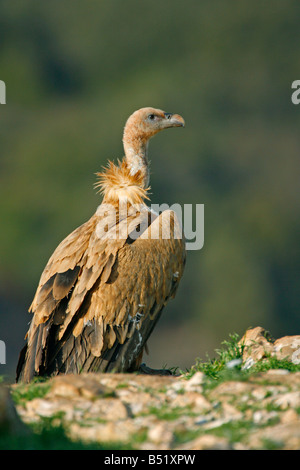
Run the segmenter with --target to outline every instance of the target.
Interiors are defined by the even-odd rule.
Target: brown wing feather
[[[131,368],[140,354],[166,302],[174,295],[183,271],[185,256],[184,241],[173,234],[170,239],[163,239],[161,233],[168,216],[171,220],[171,227],[180,231],[176,215],[168,210],[155,219],[150,227],[144,230],[150,218],[146,210],[123,219],[120,215],[117,224],[122,237],[116,240],[109,237],[109,232],[115,228],[116,221],[104,218],[104,209],[101,205],[96,214],[85,224],[74,231],[60,244],[51,257],[42,275],[31,309],[35,313],[28,334],[27,353],[22,355],[23,367],[19,363],[18,368],[21,380],[28,381],[35,374],[49,374],[63,372],[78,372],[82,370],[127,370]],[[139,225],[144,231],[137,240],[130,239],[130,232],[135,230]],[[103,232],[103,224],[109,227]],[[150,239],[150,231],[156,238]]]
[[[74,335],[78,337],[82,333],[85,324],[92,320],[102,326],[104,340],[97,352],[98,359],[93,362],[97,365],[97,370],[106,371],[112,370],[125,371],[133,367],[168,300],[175,295],[180,280],[182,276],[185,262],[185,244],[181,237],[179,223],[174,212],[166,211],[158,217],[148,229],[136,240],[131,244],[126,243],[118,252],[110,277],[106,283],[100,283],[92,294],[90,304],[85,316],[81,318],[74,330]],[[162,233],[167,234],[169,219],[173,235],[167,239],[162,239]],[[157,237],[152,240],[151,235]]]
[[[94,215],[90,220],[76,229],[60,243],[50,258],[41,276],[35,296],[29,310],[35,314],[35,323],[38,324],[46,320],[44,313],[38,313],[41,306],[45,300],[52,292],[55,279],[59,274],[73,271],[76,266],[80,266],[83,255],[88,245],[90,237],[95,227],[97,220]],[[72,284],[76,281],[72,276]],[[56,292],[57,296],[59,297],[57,290]],[[57,287],[59,283],[57,280]]]

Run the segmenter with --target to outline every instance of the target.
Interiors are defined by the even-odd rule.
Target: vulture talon
[[[170,369],[153,369],[149,367],[144,363],[142,363],[139,368],[138,372],[141,374],[154,375],[166,376],[173,375]]]

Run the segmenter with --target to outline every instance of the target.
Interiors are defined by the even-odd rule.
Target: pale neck
[[[148,140],[144,140],[130,132],[126,132],[125,128],[123,139],[123,142],[126,161],[127,165],[130,169],[130,173],[133,175],[140,171],[143,177],[143,187],[147,188],[149,184],[150,176],[148,157]]]

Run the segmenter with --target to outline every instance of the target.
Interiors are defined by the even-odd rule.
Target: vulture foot
[[[149,367],[144,363],[142,363],[139,368],[138,371],[138,372],[142,374],[153,375],[162,375],[160,376],[168,375],[172,375],[172,373],[170,370],[166,369],[152,369]]]

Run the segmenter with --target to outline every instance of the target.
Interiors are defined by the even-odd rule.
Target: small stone
[[[278,417],[278,413],[274,411],[268,412],[265,410],[260,410],[253,413],[252,419],[255,424],[266,424],[275,419]]]
[[[216,418],[218,419],[214,419],[208,422],[203,425],[203,429],[208,430],[214,429],[219,427],[222,426],[230,421],[230,418]]]
[[[190,407],[193,412],[200,413],[211,410],[212,406],[208,400],[201,394],[197,392],[185,392],[185,393],[177,395],[170,404],[173,407]]]
[[[229,369],[233,369],[238,366],[242,364],[242,359],[240,358],[236,359],[230,361],[226,363],[226,368]]]
[[[277,398],[273,403],[277,406],[278,406],[282,409],[286,409],[290,407],[292,408],[296,408],[300,407],[300,392],[290,392],[282,395]]]
[[[281,423],[285,424],[286,423],[290,423],[295,422],[300,421],[300,419],[299,415],[298,414],[294,409],[291,408],[284,412],[283,412],[280,419]],[[300,424],[300,422],[299,422],[299,426]]]
[[[232,444],[233,451],[234,450],[250,450],[250,448],[244,444],[240,442],[236,442]]]
[[[275,341],[274,346],[274,353],[278,359],[285,359],[290,361],[296,364],[300,364],[300,334],[295,336],[286,336],[279,339]]]
[[[182,382],[183,381],[177,381],[174,383],[169,387],[168,386],[167,394],[170,391],[180,392],[180,391],[184,390],[184,388]]]
[[[205,374],[199,371],[198,371],[188,380],[182,380],[182,386],[185,391],[195,391],[199,393],[201,393],[203,390],[202,386],[205,381]]]
[[[266,389],[263,387],[259,387],[252,390],[251,395],[254,398],[258,401],[260,401],[264,399],[266,397],[267,393]]]
[[[211,413],[203,415],[198,416],[193,423],[198,426],[202,426],[202,425],[207,423],[213,420],[214,418],[213,414]]]
[[[90,407],[89,411],[89,415],[94,418],[97,417],[104,420],[115,421],[123,420],[128,418],[128,412],[126,407],[120,399],[114,398],[107,398],[103,399],[100,399],[93,401]]]
[[[254,359],[252,357],[248,357],[245,361],[241,368],[243,370],[247,370],[251,368],[255,363]]]
[[[187,382],[190,386],[195,385],[202,385],[205,381],[205,377],[206,377],[204,373],[200,371],[197,371]]]
[[[238,410],[233,406],[228,403],[224,402],[222,408],[222,414],[223,418],[229,421],[241,420],[243,417],[243,413]]]
[[[271,369],[265,372],[268,376],[272,376],[274,375],[278,376],[282,376],[290,374],[290,371],[286,369]]]
[[[53,402],[45,400],[45,399],[36,398],[34,399],[26,402],[26,409],[28,414],[34,417],[34,416],[43,417],[51,417],[57,410],[57,402]]]
[[[258,450],[265,448],[267,442],[275,446],[276,448],[286,450],[298,450],[300,446],[300,429],[299,422],[296,421],[291,423],[278,424],[274,426],[269,426],[257,431],[251,435],[248,441],[250,448]]]
[[[58,396],[67,398],[71,399],[77,397],[80,395],[78,387],[70,382],[63,380],[58,380],[52,385],[52,389],[50,393],[50,396]]]
[[[80,439],[87,442],[126,442],[130,440],[131,436],[136,430],[132,420],[125,420],[125,421],[102,423],[96,423],[91,426],[81,426],[77,423],[72,423],[69,428],[68,435],[73,439]]]
[[[176,447],[176,450],[230,450],[231,447],[228,441],[224,438],[219,437],[212,435],[203,435],[191,441],[186,444]]]
[[[150,407],[157,407],[161,405],[160,400],[155,397],[151,396],[151,394],[147,392],[141,392],[120,393],[119,396],[122,402],[125,406],[129,408],[131,415],[135,416],[141,413],[146,413]]]
[[[223,402],[224,396],[225,395],[231,396],[232,395],[236,396],[238,394],[243,394],[248,392],[251,391],[252,385],[247,383],[248,382],[230,381],[225,381],[227,382],[223,382],[214,389],[210,395],[213,398],[220,399],[221,397]]]
[[[248,330],[239,342],[239,344],[243,349],[243,364],[242,369],[247,369],[257,362],[262,360],[269,355],[273,356],[280,360],[286,360],[294,363],[295,364],[300,364],[300,335],[291,336],[287,336],[274,340],[268,332],[261,327],[258,327]]]
[[[160,422],[149,430],[148,434],[148,438],[153,442],[157,444],[164,444],[167,446],[170,444],[173,439],[173,433],[170,428],[169,424],[164,422]]]
[[[239,342],[239,344],[243,349],[243,363],[245,364],[248,359],[247,368],[251,367],[252,363],[259,361],[265,357],[269,353],[273,353],[273,346],[272,342],[273,340],[270,335],[266,330],[261,327],[257,327],[248,330]],[[253,361],[248,361],[250,357]]]
[[[56,396],[68,398],[84,397],[85,398],[92,398],[105,395],[114,394],[112,389],[101,384],[95,374],[82,374],[78,375],[68,374],[66,375],[61,375],[57,376],[52,379],[51,387],[50,396]]]

